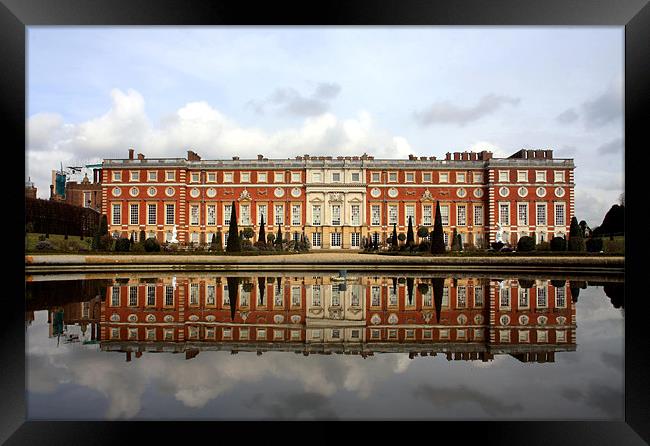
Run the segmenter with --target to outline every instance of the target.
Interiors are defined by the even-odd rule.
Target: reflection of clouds
[[[517,411],[521,411],[523,407],[521,403],[516,403],[508,404],[503,402],[496,398],[463,385],[447,388],[441,386],[435,387],[428,385],[420,385],[413,391],[413,395],[417,398],[425,399],[433,405],[439,407],[447,407],[468,402],[476,403],[489,415],[493,416],[498,415],[510,415]],[[503,399],[510,399],[510,395],[504,394]]]
[[[249,401],[244,405],[260,407],[270,418],[277,419],[296,419],[303,418],[326,419],[336,419],[337,415],[335,410],[331,406],[330,400],[326,397],[317,393],[290,393],[278,395],[276,400],[267,401],[269,398],[261,394],[257,394]]]
[[[590,406],[595,408],[610,418],[623,418],[623,406],[624,402],[622,396],[621,390],[617,387],[601,384],[603,383],[590,383],[586,389],[565,388],[560,391],[563,397],[572,402],[583,402]]]

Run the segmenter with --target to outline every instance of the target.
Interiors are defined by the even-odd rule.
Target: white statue
[[[503,230],[501,225],[497,221],[496,226],[495,242],[503,242]]]
[[[179,243],[178,239],[177,238],[177,225],[174,225],[173,231],[172,234],[172,238],[169,243]]]

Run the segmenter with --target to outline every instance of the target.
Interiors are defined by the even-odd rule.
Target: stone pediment
[[[239,197],[239,200],[242,201],[251,201],[251,196],[247,189],[245,188],[241,193]]]
[[[338,202],[343,201],[344,195],[343,193],[339,192],[330,192],[328,195],[328,200],[331,202]]]
[[[433,197],[429,189],[427,187],[423,193],[421,199],[421,201],[433,201]]]

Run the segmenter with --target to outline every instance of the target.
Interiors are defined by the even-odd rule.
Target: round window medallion
[[[520,187],[518,190],[518,195],[521,197],[526,197],[528,194],[528,192],[527,188],[523,187]]]
[[[156,195],[157,191],[155,187],[150,187],[147,192],[150,197],[154,197]]]
[[[294,197],[299,197],[301,194],[301,189],[296,187],[292,189],[291,194]]]
[[[563,197],[565,194],[565,190],[561,187],[557,187],[555,190],[555,195],[558,197]]]
[[[118,187],[114,187],[112,191],[113,196],[118,197],[121,195],[121,189]]]
[[[395,314],[393,313],[389,315],[388,319],[388,323],[393,325],[398,323],[398,316]]]
[[[557,324],[560,325],[564,325],[566,322],[566,317],[562,316],[558,316],[556,319]]]
[[[291,318],[291,322],[295,324],[296,324],[300,323],[301,319],[301,316],[299,315],[292,315]]]
[[[522,315],[519,317],[519,321],[520,325],[527,325],[529,321],[529,319],[527,315]]]
[[[137,318],[138,319],[136,314],[130,314],[127,319],[128,319],[129,322],[137,322]]]
[[[151,314],[148,314],[145,320],[148,322],[155,322],[156,320],[156,319],[155,315]]]
[[[110,316],[110,321],[115,322],[119,322],[120,320],[120,315],[115,313]]]
[[[478,314],[474,317],[474,321],[476,325],[478,325],[482,324],[484,319],[482,315],[481,314]]]
[[[466,190],[463,188],[459,188],[456,192],[457,196],[461,198],[464,198],[467,194]]]
[[[378,198],[381,194],[381,193],[380,189],[376,188],[373,188],[371,191],[371,196],[375,198]]]
[[[280,314],[278,314],[274,316],[274,322],[277,324],[281,324],[284,320],[284,316]]]
[[[199,317],[196,315],[190,315],[188,318],[190,321],[195,322],[199,320]]]
[[[200,193],[199,189],[197,188],[193,188],[192,190],[191,188],[190,195],[191,197],[195,198],[199,197]]]
[[[209,188],[206,193],[209,198],[211,198],[215,197],[217,193],[215,188]]]
[[[536,189],[536,193],[538,197],[542,197],[546,196],[546,192],[545,188],[541,187],[539,187]]]
[[[205,317],[206,321],[210,322],[214,322],[216,319],[217,318],[213,315],[208,315]]]
[[[503,325],[508,325],[510,322],[510,317],[507,315],[502,315],[500,318],[500,324]]]
[[[546,325],[548,318],[545,316],[539,316],[537,319],[538,324],[541,325]]]
[[[467,322],[467,318],[464,314],[460,314],[457,318],[457,322],[462,325],[466,324]]]
[[[170,197],[174,195],[175,193],[175,191],[173,187],[168,187],[166,190],[166,195]]]
[[[481,198],[483,195],[483,190],[478,188],[476,190],[475,188],[473,193],[476,198]]]
[[[507,197],[509,194],[509,189],[506,187],[502,187],[499,189],[499,193],[501,197]]]
[[[138,196],[139,192],[138,188],[136,187],[132,187],[129,192],[132,197],[134,197]]]
[[[171,315],[167,315],[164,317],[164,321],[170,323],[168,322],[173,322],[174,320],[173,316]]]
[[[381,321],[381,317],[377,314],[373,314],[373,315],[371,318],[371,323],[374,325],[378,325]]]
[[[274,195],[279,198],[284,196],[284,193],[285,195],[284,189],[277,187],[274,191]]]
[[[396,198],[398,195],[398,190],[395,188],[390,188],[388,191],[388,196],[392,198]]]

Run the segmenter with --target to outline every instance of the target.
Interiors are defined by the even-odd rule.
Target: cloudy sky
[[[39,198],[48,198],[51,170],[62,164],[97,162],[103,158],[125,158],[130,146],[150,157],[184,157],[191,148],[205,159],[266,156],[270,158],[285,158],[303,154],[338,155],[372,154],[379,158],[407,158],[408,154],[444,156],[447,151],[492,150],[496,156],[507,156],[522,148],[552,148],[556,156],[576,159],[576,216],[594,228],[624,190],[623,95],[623,27],[472,27],[228,27],[142,28],[128,27],[28,27],[27,173],[37,187]]]

